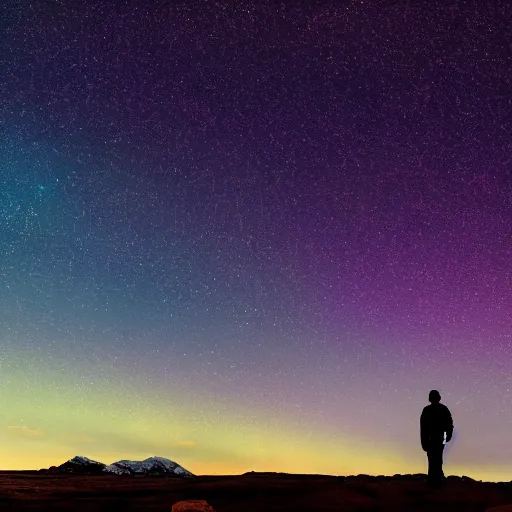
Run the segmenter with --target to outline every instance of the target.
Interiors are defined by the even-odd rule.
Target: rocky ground
[[[205,476],[186,479],[162,477],[83,476],[71,475],[52,475],[33,472],[0,472],[0,512],[43,511],[99,512],[116,510],[121,512],[144,511],[170,511],[173,504],[181,500],[206,500],[218,512],[264,512],[376,511],[461,511],[482,512],[492,507],[512,503],[512,483],[482,483],[450,476],[444,489],[432,490],[427,487],[423,476],[369,477],[340,477],[305,475],[265,474],[250,474],[239,476],[209,477]]]

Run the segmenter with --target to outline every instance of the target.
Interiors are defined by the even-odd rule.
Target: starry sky
[[[445,472],[490,480],[512,479],[512,177],[512,7],[508,1],[411,0],[285,1],[66,2],[56,0],[4,1],[0,42],[0,468],[9,469],[49,467],[79,454],[107,463],[124,458],[169,457],[196,474],[242,473],[249,470],[336,474],[425,472],[427,462],[419,442],[419,418],[431,388],[439,389],[454,417],[456,432],[446,451]]]

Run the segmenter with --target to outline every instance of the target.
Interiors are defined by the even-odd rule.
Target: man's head
[[[431,390],[429,394],[429,401],[432,403],[439,403],[441,399],[441,395],[440,395],[439,391],[435,390]]]

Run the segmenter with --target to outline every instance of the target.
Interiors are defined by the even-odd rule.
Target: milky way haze
[[[1,25],[0,260],[0,467],[41,468],[80,454],[108,463],[121,458],[169,457],[195,473],[230,473],[254,470],[342,474],[423,472],[427,463],[419,441],[419,417],[431,388],[438,388],[454,416],[456,433],[447,449],[446,472],[502,481],[512,479],[512,49],[512,8],[509,2],[402,1],[290,2],[52,2],[5,2]]]

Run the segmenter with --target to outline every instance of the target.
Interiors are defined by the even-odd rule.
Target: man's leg
[[[429,484],[433,484],[435,479],[434,474],[434,463],[435,459],[434,450],[431,446],[427,452],[428,464],[428,468],[427,481]]]
[[[436,443],[435,445],[431,446],[427,453],[428,457],[429,465],[428,479],[429,483],[436,485],[441,483],[444,479],[444,475],[442,467],[443,463],[443,458],[444,444],[440,443]]]
[[[439,447],[438,456],[438,464],[439,478],[441,482],[444,481],[445,477],[443,470],[443,454],[445,445],[441,443]]]

